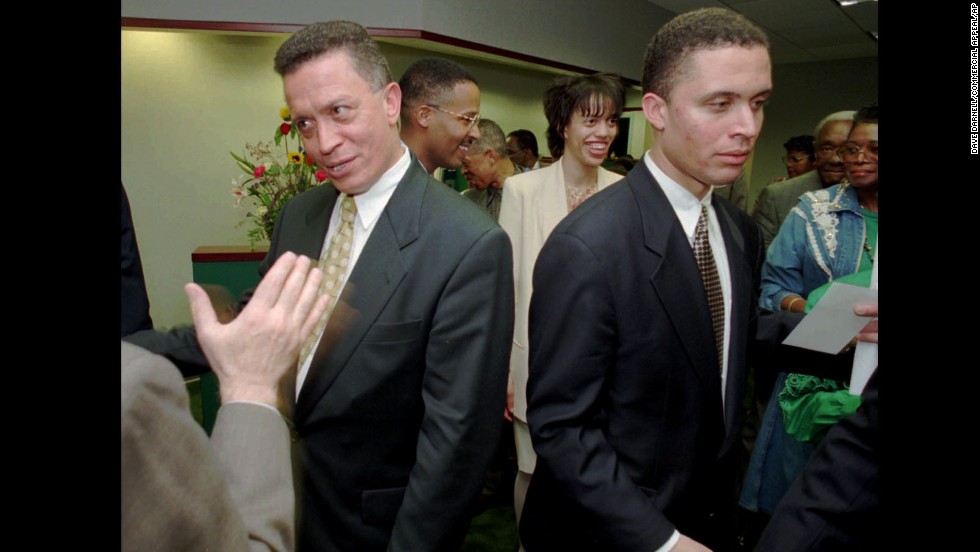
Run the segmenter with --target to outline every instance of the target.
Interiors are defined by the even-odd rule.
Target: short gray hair
[[[275,57],[274,67],[279,76],[284,76],[298,69],[301,65],[322,55],[338,51],[345,52],[358,75],[368,83],[373,91],[378,91],[393,80],[388,63],[377,44],[360,24],[349,21],[336,20],[311,24],[290,36],[279,48]]]
[[[481,118],[478,123],[480,138],[470,145],[470,150],[476,152],[481,152],[491,149],[501,158],[508,156],[508,152],[504,133],[500,126],[493,120]]]
[[[841,121],[852,122],[856,111],[851,110],[842,111],[836,112],[826,116],[817,123],[814,133],[814,139],[816,142],[816,138],[820,133],[821,129],[830,122],[835,121]]]

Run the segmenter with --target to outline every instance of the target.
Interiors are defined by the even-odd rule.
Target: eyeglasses
[[[839,147],[832,144],[824,144],[816,148],[816,152],[817,156],[826,157],[836,157],[839,153]]]
[[[471,129],[476,125],[480,118],[479,113],[473,116],[469,116],[460,114],[447,110],[435,105],[429,104],[425,104],[419,107],[429,107],[437,110],[454,116],[463,121],[468,123],[467,131]]]
[[[857,160],[859,155],[863,153],[866,159],[877,161],[878,157],[878,141],[872,141],[865,145],[858,144],[853,142],[846,143],[837,151],[841,159],[847,162],[852,162]]]
[[[803,155],[797,155],[795,156],[783,156],[782,159],[784,163],[792,162],[794,164],[799,164],[805,161],[809,161],[809,156]]]

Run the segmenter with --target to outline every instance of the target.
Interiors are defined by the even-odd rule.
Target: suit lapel
[[[710,392],[721,394],[720,377],[709,307],[692,248],[666,196],[642,161],[626,176],[639,204],[644,234],[644,246],[656,256],[650,279],[651,283],[668,316],[699,379]]]
[[[303,216],[301,224],[297,227],[290,229],[290,235],[280,238],[284,243],[289,244],[290,250],[297,254],[305,255],[312,259],[319,259],[334,205],[339,194],[335,188],[329,186],[324,188],[324,193],[310,204]]]
[[[730,211],[731,204],[714,199],[712,204],[716,213],[725,243],[731,283],[731,306],[729,336],[729,363],[726,390],[726,397],[735,398],[741,396],[747,371],[743,361],[747,357],[748,329],[743,322],[750,319],[751,302],[754,297],[752,286],[752,268],[747,259],[745,238],[739,229]],[[725,400],[726,441],[733,439],[739,428],[733,427],[732,422],[737,419],[737,410],[740,406],[740,400]]]
[[[553,228],[568,214],[567,203],[563,174],[560,159],[553,163],[554,169],[548,171],[546,180],[542,182],[539,188],[542,201],[536,206],[542,210],[542,215],[538,217],[539,225],[535,230],[541,234],[539,243],[543,244]],[[551,169],[550,165],[544,169],[538,169],[543,171]]]
[[[416,161],[413,154],[411,164],[390,199],[362,251],[325,329],[320,344],[314,354],[309,373],[297,401],[296,420],[304,419],[346,366],[350,358],[385,307],[407,272],[401,252],[402,248],[415,241],[419,236],[421,206],[428,176]]]

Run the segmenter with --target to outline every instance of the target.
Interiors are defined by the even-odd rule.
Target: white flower
[[[243,201],[247,195],[245,190],[242,186],[234,183],[231,189],[231,193],[235,199],[235,207],[241,207]]]

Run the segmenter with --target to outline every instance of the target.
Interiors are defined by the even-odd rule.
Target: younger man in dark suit
[[[643,74],[643,110],[654,131],[653,147],[624,179],[592,197],[555,228],[537,259],[530,313],[530,360],[527,415],[538,462],[530,485],[519,530],[527,552],[582,550],[644,551],[734,549],[734,450],[741,421],[748,343],[756,328],[756,293],[763,252],[757,226],[746,214],[722,198],[712,197],[712,187],[733,183],[756,143],[772,86],[767,37],[759,27],[732,11],[714,8],[679,15],[659,30],[647,48]]]

